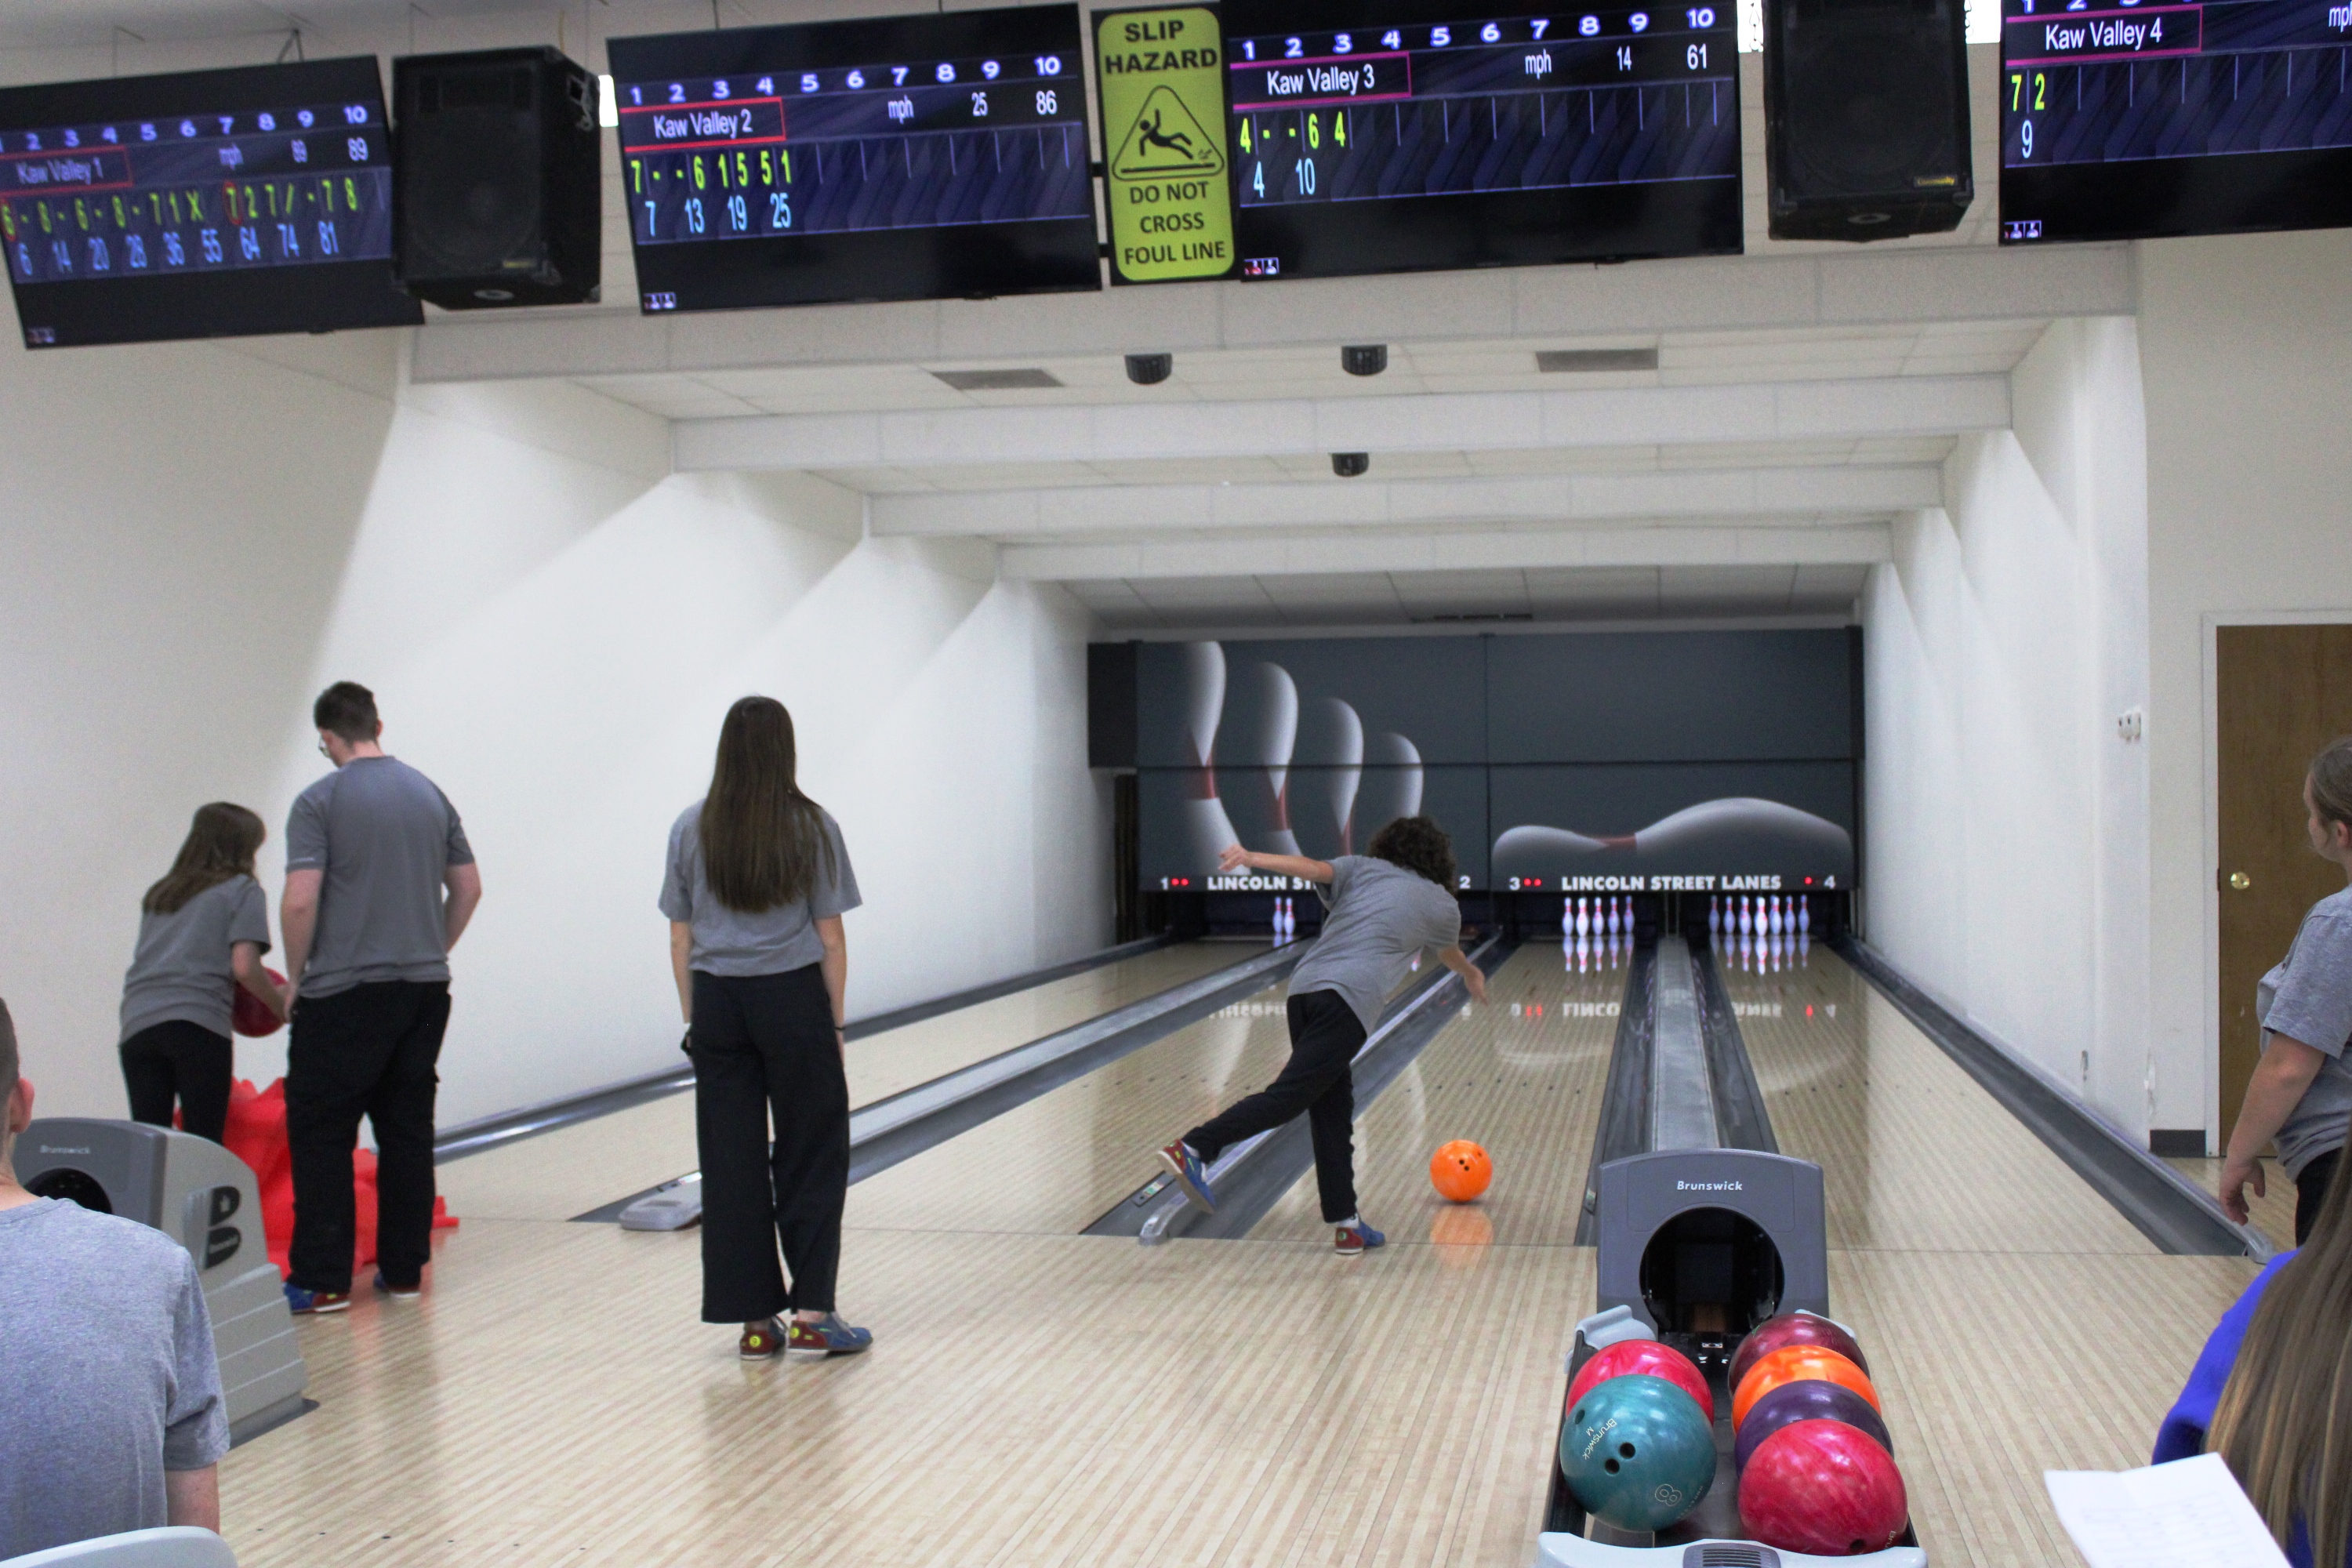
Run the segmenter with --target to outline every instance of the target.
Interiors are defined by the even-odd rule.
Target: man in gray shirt
[[[401,1300],[417,1296],[428,1258],[434,1190],[432,1153],[437,1059],[449,1013],[447,953],[462,934],[481,895],[480,878],[456,809],[427,778],[383,752],[373,694],[353,682],[337,682],[313,704],[321,751],[337,769],[299,795],[287,825],[287,884],[280,910],[290,982],[295,993],[286,1089],[296,1215],[286,1294],[297,1314],[347,1309],[354,1247],[352,1155],[362,1114],[372,1122],[378,1146],[378,1288]]]
[[[172,1524],[219,1529],[216,1465],[230,1443],[209,1320],[194,1260],[183,1247],[152,1227],[29,1193],[15,1179],[12,1144],[31,1121],[34,1087],[20,1076],[17,1043],[7,1008],[0,1002],[0,1082],[6,1089],[0,1124],[0,1560],[92,1538]]]
[[[1287,1011],[1293,1054],[1275,1081],[1160,1151],[1160,1158],[1193,1202],[1214,1209],[1205,1168],[1228,1146],[1306,1113],[1309,1118],[1323,1218],[1335,1226],[1335,1251],[1349,1257],[1384,1244],[1385,1235],[1363,1223],[1357,1211],[1352,1173],[1352,1059],[1364,1044],[1389,994],[1404,980],[1415,954],[1429,948],[1463,980],[1475,1002],[1486,1000],[1484,975],[1461,952],[1455,865],[1449,838],[1433,820],[1420,816],[1391,821],[1374,836],[1364,857],[1341,857],[1330,862],[1229,847],[1221,855],[1220,870],[1252,868],[1315,884],[1328,909],[1320,937],[1291,973]]]

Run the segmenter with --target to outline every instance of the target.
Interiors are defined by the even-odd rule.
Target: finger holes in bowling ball
[[[1619,1461],[1615,1458],[1611,1458],[1604,1461],[1603,1468],[1605,1471],[1612,1475],[1618,1473],[1621,1468]]]
[[[58,1167],[43,1173],[25,1184],[26,1190],[37,1197],[69,1201],[93,1213],[110,1215],[114,1212],[104,1186],[87,1173],[69,1167]]]
[[[1627,1443],[1621,1443],[1619,1447],[1620,1455],[1623,1458],[1630,1458],[1634,1457],[1636,1450],[1633,1445]]]
[[[1643,1254],[1638,1277],[1643,1301],[1659,1331],[1741,1333],[1777,1312],[1786,1281],[1778,1248],[1760,1226],[1743,1214],[1706,1206],[1680,1214],[1655,1232]]]

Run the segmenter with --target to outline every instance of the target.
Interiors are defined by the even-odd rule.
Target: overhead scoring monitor
[[[1731,3],[1499,11],[1454,0],[1228,0],[1223,7],[1242,276],[1316,276],[1740,251],[1742,233],[1736,17]]]
[[[1100,285],[1077,8],[1065,5],[612,39],[624,183],[644,307],[648,311],[1097,289]]]
[[[390,152],[378,65],[364,58],[0,89],[0,235],[26,346],[33,348],[419,323],[422,310],[393,280]]]
[[[2003,0],[2000,215],[2004,244],[2352,226],[2352,7],[2336,0],[2220,0],[2216,3],[2136,3],[2132,0]]]

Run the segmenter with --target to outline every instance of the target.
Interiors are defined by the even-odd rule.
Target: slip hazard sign
[[[1232,191],[1223,137],[1227,117],[1220,23],[1213,7],[1191,7],[1096,13],[1096,65],[1107,155],[1106,180],[1115,281],[1131,283],[1223,278],[1234,269]]]

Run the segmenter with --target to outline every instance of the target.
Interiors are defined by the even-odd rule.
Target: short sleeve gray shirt
[[[126,975],[121,1012],[121,1039],[166,1022],[189,1021],[225,1037],[230,1035],[236,984],[231,965],[232,946],[248,941],[266,952],[271,948],[264,891],[251,877],[238,875],[204,890],[172,913],[142,912],[134,958]]]
[[[365,983],[447,981],[444,882],[447,868],[475,860],[457,813],[442,792],[420,773],[392,757],[355,758],[302,792],[289,814],[287,835],[287,868],[323,872],[316,928],[299,993],[304,998],[333,994]]]
[[[0,1211],[0,1362],[7,1384],[0,1404],[0,1559],[100,1536],[167,1524],[165,1472],[211,1467],[227,1451],[229,1436],[212,1332],[194,1259],[161,1231],[57,1199]]]
[[[2352,888],[2318,900],[2306,914],[2285,960],[2264,975],[2258,985],[2257,1010],[2263,1027],[2313,1047],[2326,1056],[2320,1071],[2276,1135],[2281,1163],[2290,1176],[2298,1175],[2313,1159],[2345,1145],[2352,1121],[2352,1069],[2345,1062],[2347,1042],[2352,1042]]]
[[[669,920],[688,924],[691,930],[690,970],[721,976],[739,977],[784,973],[818,962],[824,951],[814,923],[858,907],[862,900],[840,828],[829,814],[819,811],[831,860],[820,855],[815,884],[805,898],[752,914],[726,908],[710,891],[698,838],[698,823],[703,805],[699,801],[681,814],[672,827],[659,908]]]
[[[1292,995],[1320,989],[1338,992],[1370,1033],[1388,995],[1405,979],[1415,953],[1457,945],[1460,935],[1460,908],[1453,894],[1417,874],[1383,860],[1364,857],[1339,857],[1331,862],[1335,873],[1327,889],[1318,889],[1328,909],[1319,937],[1293,972],[1289,988]]]

